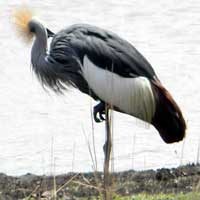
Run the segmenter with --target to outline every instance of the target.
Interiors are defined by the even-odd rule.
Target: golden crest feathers
[[[33,17],[34,16],[33,11],[29,8],[25,6],[18,8],[16,8],[13,12],[12,17],[12,21],[15,27],[17,34],[21,37],[27,42],[28,42],[32,39],[33,35],[30,31],[28,25],[28,24]]]

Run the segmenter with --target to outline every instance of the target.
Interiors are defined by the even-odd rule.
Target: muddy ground
[[[103,184],[103,177],[102,173],[83,173],[78,174],[72,173],[61,175],[55,177],[45,176],[39,176],[31,174],[27,174],[19,177],[8,176],[2,173],[0,175],[0,200],[15,200],[22,199],[26,197],[32,197],[35,199],[42,199],[40,198],[48,199],[48,197],[52,196],[52,191],[57,191],[57,197],[65,197],[62,199],[68,200],[77,199],[81,197],[88,197],[98,195],[101,188]],[[166,169],[150,170],[138,172],[132,170],[123,172],[115,173],[112,174],[112,188],[115,193],[122,195],[127,195],[139,193],[143,192],[152,193],[158,193],[162,192],[167,193],[173,192],[174,193],[182,191],[183,192],[195,191],[200,189],[200,165],[186,165],[188,166],[177,167],[179,168]]]

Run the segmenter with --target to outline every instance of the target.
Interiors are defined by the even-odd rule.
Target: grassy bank
[[[174,193],[166,194],[162,193],[158,194],[140,194],[123,197],[124,196],[116,196],[118,195],[113,196],[113,200],[199,200],[200,198],[200,193],[194,192],[190,192],[185,194],[181,192],[182,193],[172,194]],[[90,197],[86,198],[87,197],[83,198],[79,198],[75,200],[100,200],[100,198],[96,197]],[[26,198],[22,200],[36,200],[36,198]],[[58,199],[59,200],[65,200],[68,198],[63,198],[65,197]],[[42,200],[48,200],[48,198],[42,198]]]
[[[112,173],[112,182],[111,189],[113,193],[119,195],[112,198],[115,200],[186,200],[200,200],[200,165],[188,165],[176,168],[141,171],[137,172],[132,170],[123,172]],[[11,200],[15,199],[19,200],[23,199],[28,200],[42,200],[53,199],[52,196],[56,195],[58,200],[93,200],[98,199],[98,197],[102,191],[103,181],[103,175],[100,171],[95,174],[91,172],[92,173],[72,173],[54,176],[40,176],[29,174],[17,177],[9,176],[0,173],[0,200]]]

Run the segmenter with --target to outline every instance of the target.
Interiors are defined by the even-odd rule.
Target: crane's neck
[[[56,92],[61,92],[61,88],[62,90],[64,88],[61,82],[65,81],[62,74],[60,76],[59,65],[59,64],[48,55],[47,54],[47,38],[48,38],[46,29],[39,21],[35,20],[31,20],[29,23],[29,29],[35,36],[35,38],[33,46],[31,52],[31,61],[33,70],[38,78],[42,85],[47,86],[52,89]]]
[[[29,25],[30,29],[35,35],[35,39],[32,47],[31,54],[31,61],[33,66],[35,66],[40,67],[42,63],[43,64],[44,64],[44,60],[47,53],[47,32],[45,27],[38,21],[33,19],[33,20],[30,21]]]

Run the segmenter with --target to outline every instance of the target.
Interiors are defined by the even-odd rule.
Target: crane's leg
[[[93,109],[93,114],[95,122],[101,122],[105,120],[105,117],[102,115],[105,115],[105,106],[106,106],[104,102],[101,101],[100,103],[96,105]]]
[[[104,157],[105,155],[104,162],[104,200],[112,200],[111,183],[110,165],[111,154],[112,146],[112,141],[111,124],[110,106],[106,105],[105,112],[105,128],[106,134],[104,148],[103,146],[104,152]]]

